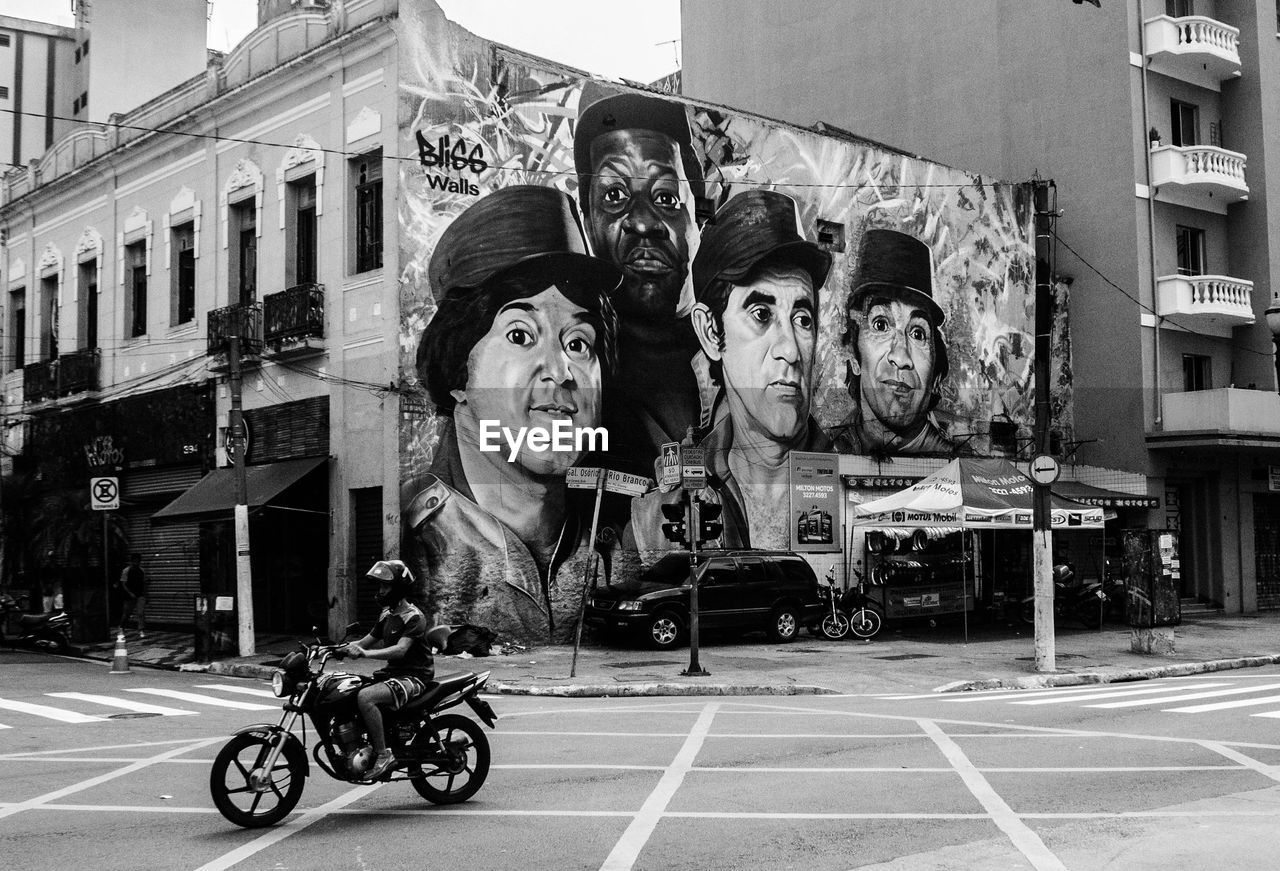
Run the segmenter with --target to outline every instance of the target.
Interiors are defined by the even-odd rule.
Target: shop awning
[[[1134,494],[1110,490],[1079,482],[1058,480],[1051,487],[1051,492],[1055,495],[1081,503],[1108,508],[1130,508],[1153,509],[1159,507],[1159,498],[1154,496]]]
[[[236,498],[235,469],[221,468],[209,473],[179,497],[154,514],[151,519],[153,524],[229,519],[233,515]],[[255,465],[246,467],[247,503],[251,511],[269,504],[291,486],[328,461],[327,456]]]

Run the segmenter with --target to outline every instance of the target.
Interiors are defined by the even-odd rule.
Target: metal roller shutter
[[[200,592],[200,558],[199,527],[198,523],[151,526],[151,515],[201,479],[202,472],[199,466],[128,471],[122,477],[122,496],[124,507],[120,515],[129,537],[130,550],[142,553],[142,565],[148,576],[147,620],[149,624],[193,625],[193,597]]]

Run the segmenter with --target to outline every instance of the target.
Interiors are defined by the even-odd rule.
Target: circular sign
[[[1054,457],[1047,455],[1037,455],[1030,463],[1030,476],[1036,484],[1047,485],[1052,484],[1058,479],[1060,472],[1060,465]]]

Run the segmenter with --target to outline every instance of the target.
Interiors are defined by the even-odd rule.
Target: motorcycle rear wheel
[[[821,622],[821,631],[824,636],[831,640],[839,640],[843,638],[848,634],[850,627],[850,621],[842,614],[837,613],[824,616]]]
[[[880,631],[883,625],[881,615],[873,609],[868,607],[863,607],[853,612],[849,621],[849,628],[857,638],[868,640],[876,636]]]
[[[305,785],[306,757],[299,744],[291,740],[286,743],[271,771],[266,774],[262,788],[254,788],[252,777],[266,759],[271,749],[270,739],[263,734],[246,733],[234,736],[217,754],[210,773],[210,791],[215,805],[227,820],[242,827],[255,828],[274,825],[290,813],[298,803]]]
[[[413,766],[409,771],[410,782],[421,797],[435,804],[451,804],[465,802],[480,789],[487,777],[490,764],[490,749],[488,740],[481,726],[473,720],[460,714],[444,714],[433,719],[436,730],[449,752],[451,759],[449,763],[426,769],[422,766]]]

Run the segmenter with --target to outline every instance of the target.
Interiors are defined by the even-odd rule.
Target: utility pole
[[[1050,419],[1049,390],[1050,339],[1052,327],[1052,248],[1051,239],[1056,212],[1051,211],[1050,192],[1057,189],[1053,181],[1036,180],[1032,183],[1036,239],[1034,375],[1035,402],[1034,433],[1036,456],[1048,455],[1050,447],[1049,430]],[[1052,538],[1049,485],[1035,482],[1033,492],[1033,539],[1034,637],[1035,669],[1039,672],[1055,672],[1054,593],[1052,570]]]
[[[241,336],[228,336],[229,351],[231,406],[227,439],[227,447],[232,456],[235,480],[236,502],[234,509],[239,656],[249,656],[255,654],[255,635],[250,547],[245,445],[242,404],[241,363]]]

